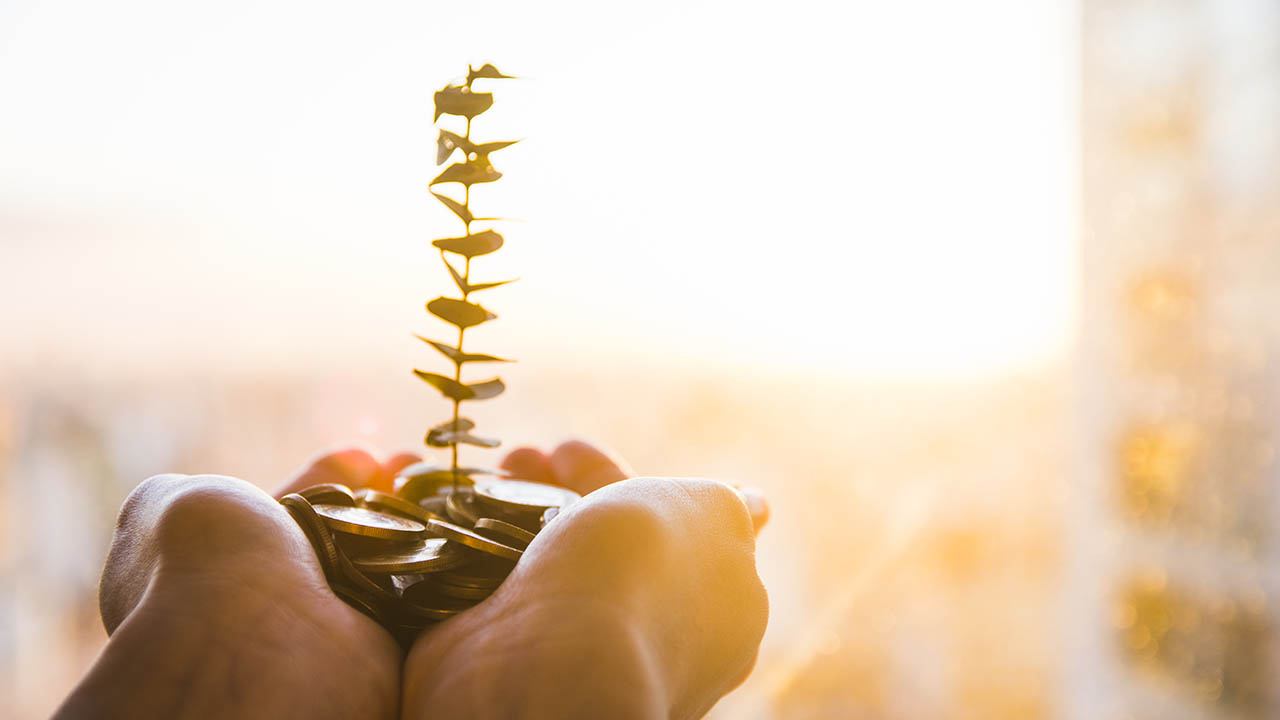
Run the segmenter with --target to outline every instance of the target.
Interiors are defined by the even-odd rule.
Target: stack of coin
[[[566,488],[498,476],[476,477],[481,472],[466,467],[455,484],[453,472],[419,463],[402,471],[393,494],[330,483],[312,486],[280,500],[308,537],[336,595],[383,625],[406,646],[424,627],[464,611],[493,594],[516,565],[529,543],[562,509],[580,497]]]

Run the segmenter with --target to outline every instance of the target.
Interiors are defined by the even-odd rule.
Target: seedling
[[[440,250],[440,257],[461,296],[439,296],[426,304],[426,311],[457,328],[456,345],[418,336],[454,364],[452,376],[416,369],[414,373],[452,402],[452,418],[430,428],[424,440],[430,448],[450,448],[451,466],[422,479],[451,481],[454,491],[461,485],[473,484],[472,476],[486,471],[459,465],[459,444],[495,448],[500,440],[473,435],[476,423],[461,415],[462,403],[496,397],[506,389],[500,377],[469,384],[463,380],[463,366],[472,363],[498,363],[511,361],[500,357],[464,350],[466,329],[494,320],[496,315],[470,299],[470,295],[504,285],[513,281],[472,282],[472,259],[498,251],[504,244],[504,237],[491,227],[473,231],[473,224],[497,221],[496,217],[476,217],[470,206],[472,186],[495,182],[503,176],[490,161],[491,154],[518,141],[497,141],[478,143],[471,138],[472,121],[493,106],[492,92],[477,92],[472,88],[477,80],[511,79],[489,63],[477,68],[469,66],[465,84],[450,84],[434,94],[434,121],[438,123],[443,115],[466,118],[465,133],[461,135],[444,128],[439,129],[436,161],[438,166],[460,153],[462,158],[441,171],[430,183],[431,194],[454,213],[464,226],[463,235],[432,240],[432,245]],[[462,199],[435,190],[441,185],[461,186]]]

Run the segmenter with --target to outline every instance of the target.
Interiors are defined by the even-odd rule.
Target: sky
[[[470,334],[480,349],[548,362],[573,355],[617,362],[721,365],[852,377],[965,375],[997,372],[1054,359],[1074,337],[1076,272],[1075,19],[1069,4],[1055,0],[982,0],[978,2],[596,3],[227,2],[8,0],[0,5],[0,307],[0,328],[8,339],[0,367],[81,361],[122,368],[193,366],[253,370],[375,362],[398,366],[422,355],[411,334],[443,331],[422,304],[453,289],[428,241],[460,232],[460,224],[425,191],[435,173],[431,91],[489,61],[521,79],[489,83],[498,100],[472,131],[481,140],[522,139],[493,158],[504,180],[473,192],[473,207],[504,220],[505,249],[474,264],[480,278],[522,280],[484,299],[501,319]]]

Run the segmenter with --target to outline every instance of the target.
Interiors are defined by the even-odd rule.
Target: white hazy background
[[[506,322],[475,333],[529,363],[622,349],[639,362],[704,362],[832,373],[922,374],[985,372],[1047,359],[1069,342],[1074,292],[1074,51],[1069,4],[1052,0],[961,3],[519,3],[116,2],[5,0],[0,10],[0,283],[5,364],[37,365],[68,356],[77,364],[277,368],[285,372],[330,360],[402,367],[421,355],[407,333],[431,329],[421,304],[448,284],[428,240],[456,232],[456,220],[425,191],[435,162],[430,93],[473,63],[492,62],[523,80],[490,83],[497,105],[474,123],[476,138],[526,140],[494,157],[506,179],[474,192],[476,208],[521,221],[502,225],[509,247],[476,263],[480,276],[525,278],[489,299]]]
[[[0,0],[0,698],[0,718],[46,718],[106,640],[96,614],[95,585],[117,506],[132,486],[153,472],[221,472],[273,487],[310,454],[337,442],[420,448],[421,431],[448,411],[408,370],[441,362],[413,333],[451,337],[423,304],[454,289],[429,240],[460,233],[461,224],[426,192],[436,172],[431,92],[485,61],[522,78],[477,86],[496,93],[496,106],[473,123],[477,140],[524,139],[492,158],[506,177],[471,194],[476,212],[501,216],[507,247],[472,264],[478,279],[523,278],[482,298],[501,318],[467,334],[467,348],[520,359],[501,371],[510,391],[472,416],[508,445],[553,443],[575,433],[617,449],[642,473],[712,476],[762,486],[774,507],[757,556],[771,600],[771,622],[754,676],[716,709],[716,717],[1042,717],[1057,703],[1059,521],[1067,461],[1065,357],[1074,333],[1076,290],[1076,7],[1066,0],[946,2],[353,3]]]

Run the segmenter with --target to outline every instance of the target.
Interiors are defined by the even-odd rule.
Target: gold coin
[[[419,573],[411,573],[409,574],[393,574],[389,576],[398,595],[402,595],[405,589],[426,579],[428,575]]]
[[[446,519],[443,517],[427,510],[418,504],[402,498],[371,489],[365,489],[356,496],[357,502],[362,506],[378,511],[387,512],[408,517],[424,524],[431,519]]]
[[[336,584],[345,586],[384,603],[389,607],[393,607],[399,600],[398,592],[390,576],[376,576],[384,582],[380,583],[366,575],[356,567],[347,556],[339,551],[339,565],[341,569],[341,581]]]
[[[460,585],[471,587],[478,587],[495,588],[502,583],[514,568],[515,564],[509,560],[489,555],[472,553],[475,557],[467,565],[442,572],[435,576],[438,580],[455,586]]]
[[[327,504],[351,506],[356,505],[356,498],[351,489],[344,485],[336,483],[324,483],[309,487],[298,492],[304,499],[313,504]]]
[[[544,528],[561,513],[561,507],[550,507],[542,515],[540,521],[541,528]]]
[[[331,588],[335,595],[349,605],[381,624],[386,624],[388,619],[375,601],[353,589],[342,585],[336,585]]]
[[[449,569],[464,564],[469,560],[468,551],[443,538],[429,538],[405,547],[400,547],[384,553],[351,559],[354,566],[365,572],[382,574],[403,573],[422,573]]]
[[[431,619],[445,619],[461,612],[475,605],[475,601],[445,596],[438,592],[437,588],[429,581],[423,581],[408,587],[403,591],[401,608],[410,614]]]
[[[463,526],[473,526],[479,518],[478,512],[474,506],[474,499],[470,490],[460,490],[449,493],[445,501],[445,508],[448,520]]]
[[[489,535],[490,533],[498,535],[499,539],[506,538],[514,541],[522,547],[526,547],[534,539],[535,534],[513,524],[494,518],[481,518],[476,521],[474,528],[477,532],[488,531],[481,534]]]
[[[456,486],[470,486],[473,482],[473,476],[478,475],[505,477],[505,471],[467,467],[458,467],[456,476],[452,468],[423,461],[406,467],[399,472],[394,484],[395,493],[412,501],[448,492]]]
[[[522,555],[522,551],[504,544],[485,537],[465,528],[452,523],[435,520],[430,520],[427,526],[428,530],[435,535],[446,538],[480,551],[509,560],[518,561]]]
[[[399,470],[398,477],[406,479],[423,478],[444,479],[451,485],[455,476],[453,468],[447,465],[441,465],[427,461],[420,461]],[[466,467],[458,467],[456,471],[457,477],[465,479],[473,475],[507,476],[506,472],[501,470]]]
[[[491,591],[501,584],[506,576],[486,577],[463,574],[453,571],[446,571],[439,574],[439,580],[443,583],[456,586],[487,589]]]
[[[321,563],[324,574],[332,580],[340,573],[339,553],[328,528],[309,502],[299,494],[290,494],[281,498],[280,502],[299,525],[312,545]]]
[[[447,517],[447,496],[437,495],[425,498],[419,501],[419,505],[425,510],[441,517]]]
[[[392,540],[414,540],[424,538],[427,530],[422,523],[383,512],[363,508],[324,504],[312,506],[315,511],[332,530],[355,535]]]
[[[546,484],[520,480],[484,479],[477,481],[474,487],[474,495],[478,501],[508,512],[541,514],[549,508],[566,506],[580,499],[579,495],[571,490]]]
[[[433,579],[431,582],[434,590],[441,595],[459,599],[482,600],[488,597],[494,592],[496,588],[479,587],[460,585],[454,585],[442,582]]]

